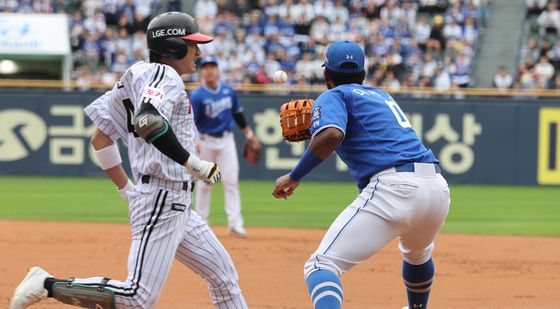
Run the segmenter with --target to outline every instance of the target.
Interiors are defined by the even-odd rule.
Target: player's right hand
[[[291,195],[293,194],[294,190],[298,187],[299,183],[299,181],[295,181],[291,179],[290,180],[289,174],[287,174],[280,177],[276,180],[276,184],[274,189],[272,195],[277,198],[282,198],[286,199]]]
[[[185,167],[192,175],[210,185],[214,184],[220,180],[221,173],[216,163],[203,160],[201,160],[197,157],[191,154],[185,164]]]

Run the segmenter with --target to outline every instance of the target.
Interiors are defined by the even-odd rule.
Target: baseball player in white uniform
[[[192,110],[180,76],[196,71],[195,62],[200,53],[197,44],[208,43],[213,39],[198,32],[198,27],[190,15],[177,12],[160,14],[150,22],[147,32],[151,63],[139,62],[130,67],[113,89],[86,107],[85,112],[98,127],[91,140],[101,166],[117,186],[119,192],[129,204],[129,218],[132,229],[132,239],[128,261],[128,277],[123,281],[100,277],[64,280],[56,279],[40,267],[33,267],[15,291],[9,309],[22,309],[50,296],[62,302],[87,308],[152,308],[160,295],[174,257],[206,280],[215,308],[248,308],[238,284],[238,276],[230,256],[207,225],[191,208],[191,193],[195,178],[212,185],[220,179],[220,172],[216,164],[196,158],[194,144],[196,132]],[[137,184],[132,183],[122,168],[120,155],[114,141],[119,139],[127,145],[132,171]]]
[[[232,235],[240,237],[247,237],[247,233],[243,226],[244,222],[241,211],[241,202],[239,188],[239,165],[236,146],[232,130],[235,122],[244,133],[247,140],[261,146],[245,119],[243,112],[243,107],[239,104],[235,90],[228,84],[219,81],[218,60],[215,56],[204,56],[199,63],[199,70],[203,84],[192,93],[191,98],[196,126],[200,134],[198,139],[200,157],[205,160],[216,162],[221,168],[224,193],[225,208],[228,219],[229,230]],[[195,206],[198,214],[207,221],[210,212],[211,186],[202,184],[197,187]]]

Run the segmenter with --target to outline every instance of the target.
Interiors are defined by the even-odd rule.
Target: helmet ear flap
[[[181,59],[186,56],[188,49],[186,42],[182,39],[177,37],[171,37],[164,40],[165,49],[164,47],[165,52],[162,55],[162,57],[167,58],[174,59],[176,60]]]

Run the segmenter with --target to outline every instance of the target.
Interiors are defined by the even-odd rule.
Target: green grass
[[[452,204],[443,232],[462,233],[525,235],[543,235],[560,236],[560,189],[556,187],[523,187],[451,185]],[[112,222],[127,222],[127,208],[107,179],[94,178],[0,177],[0,220],[46,220]],[[302,182],[294,196],[287,200],[277,200],[272,197],[273,181],[242,181],[241,188],[244,217],[248,226],[302,227],[326,228],[343,208],[352,201],[357,191],[353,183],[326,183]],[[221,225],[227,223],[223,205],[223,191],[221,185],[217,185],[213,193],[211,223]]]

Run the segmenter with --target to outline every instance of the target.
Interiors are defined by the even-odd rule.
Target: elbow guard
[[[143,103],[141,109],[137,115],[134,120],[134,124],[135,132],[147,142],[147,143],[151,143],[166,133],[169,129],[169,125],[167,121],[161,116],[154,106],[148,103]]]

